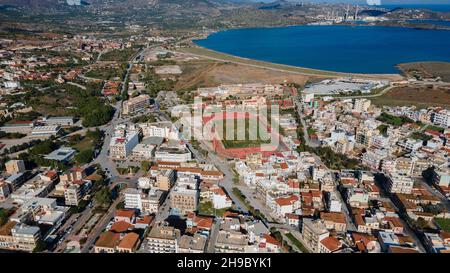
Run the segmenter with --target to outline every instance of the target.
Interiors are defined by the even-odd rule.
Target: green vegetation
[[[287,233],[286,236],[290,241],[291,239],[292,243],[294,243],[297,248],[304,253],[309,253],[308,249],[296,238],[290,233]]]
[[[6,209],[0,208],[0,226],[4,225],[7,221],[8,219],[9,213]]]
[[[443,133],[445,129],[444,128],[433,125],[428,125],[427,128],[429,130],[437,131],[441,133]]]
[[[214,209],[213,205],[211,201],[200,201],[198,208],[198,213],[201,215],[209,215],[219,217],[223,217],[224,213],[228,210],[227,208],[221,209]]]
[[[33,253],[37,253],[45,251],[47,248],[47,244],[44,240],[40,239],[36,242],[36,245],[34,249],[33,248]]]
[[[48,154],[60,147],[59,146],[57,143],[51,140],[46,140],[38,144],[31,148],[29,152],[30,152],[31,155],[43,155]]]
[[[77,154],[75,156],[75,162],[80,165],[82,165],[90,162],[93,158],[93,151],[89,149],[84,149],[86,150],[83,150]]]
[[[450,219],[442,218],[436,218],[434,219],[436,223],[437,223],[441,230],[442,230],[446,232],[450,232]]]
[[[396,126],[400,126],[406,123],[413,123],[415,122],[411,119],[405,116],[399,117],[388,114],[384,112],[376,119],[382,122]]]
[[[88,201],[83,199],[81,201],[80,199],[78,206],[72,206],[69,211],[69,212],[73,214],[76,213],[82,213],[80,212],[84,211],[88,204]]]
[[[146,114],[148,115],[143,115],[133,118],[132,121],[134,123],[147,123],[155,122],[157,121],[155,116],[150,114]]]
[[[103,207],[107,207],[111,205],[112,201],[112,194],[109,188],[105,187],[104,187],[99,190],[96,193],[94,197],[95,201],[97,202],[98,206]]]
[[[284,239],[280,231],[279,231],[272,227],[270,230],[271,234],[271,236],[275,238],[283,247],[284,251],[288,252],[289,253],[296,253],[296,251],[294,251],[291,245],[285,240]]]
[[[110,61],[123,62],[127,62],[136,51],[136,50],[132,48],[128,48],[126,49],[117,49],[107,52],[103,54],[102,55],[100,60],[103,61]]]
[[[149,171],[152,165],[152,162],[148,161],[142,161],[141,164],[141,169],[145,172]]]
[[[159,91],[163,90],[170,91],[168,90],[173,90],[175,85],[176,81],[169,79],[162,79],[155,73],[153,68],[148,68],[145,74],[144,80],[146,88],[146,93],[152,97],[156,97]]]
[[[22,138],[26,136],[26,134],[19,133],[17,132],[9,133],[2,131],[0,131],[0,138],[13,139],[17,139]]]
[[[389,127],[388,125],[382,124],[381,126],[380,124],[377,128],[377,130],[381,133],[379,134],[385,135],[387,134],[387,130]]]
[[[316,133],[315,129],[314,129],[310,127],[308,127],[307,130],[308,135],[311,136],[311,135],[316,134]]]
[[[121,78],[120,79],[124,77],[126,73],[126,70],[122,67],[101,67],[103,68],[94,69],[89,71],[84,74],[84,76],[91,78],[97,79],[110,80],[117,78]]]
[[[120,202],[116,205],[116,209],[124,209],[125,207],[125,202],[123,201],[121,202]]]
[[[421,132],[414,132],[409,136],[414,139],[419,140],[427,141],[432,139],[434,137],[425,134]]]
[[[256,217],[262,220],[267,221],[267,219],[263,213],[256,209],[252,206],[250,204],[246,197],[237,187],[233,187],[232,190],[235,195],[245,204],[249,212]]]
[[[321,159],[324,164],[329,168],[334,170],[351,169],[362,169],[362,166],[359,165],[359,161],[357,159],[349,158],[345,155],[336,153],[329,147],[324,147],[312,148],[305,146],[307,152],[308,151],[317,154]]]
[[[97,146],[101,145],[102,141],[103,134],[98,128],[94,130],[89,130],[87,131],[85,136],[82,136],[78,134],[70,135],[67,139],[69,143],[68,144],[73,148],[79,151],[80,153],[84,151],[90,151],[90,153],[93,153],[93,151]],[[85,157],[87,154],[86,152]]]
[[[171,65],[175,65],[176,63],[175,61],[171,60],[160,59],[160,60],[155,61],[147,63],[150,65],[155,66]]]
[[[265,129],[261,135],[260,128],[257,128],[257,135],[255,140],[250,140],[250,131],[249,133],[250,127],[250,119],[246,118],[245,121],[245,139],[241,140],[238,140],[238,130],[242,130],[238,128],[238,122],[235,118],[233,126],[234,136],[233,135],[234,140],[228,140],[227,131],[227,121],[223,121],[223,128],[216,128],[221,136],[223,145],[225,149],[234,148],[240,148],[257,147],[263,144],[268,144],[271,142],[269,133]],[[257,127],[261,126],[260,122]]]

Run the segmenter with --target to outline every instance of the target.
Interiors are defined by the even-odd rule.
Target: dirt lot
[[[407,75],[413,77],[426,78],[437,77],[441,77],[441,81],[450,82],[450,62],[416,62],[414,63],[408,63],[399,65],[399,68]]]
[[[436,106],[450,106],[450,88],[440,87],[434,88],[430,87],[401,87],[395,88],[383,95],[378,97],[372,98],[371,99],[374,104],[381,105],[415,105],[419,107]]]
[[[229,63],[206,60],[198,60],[182,64],[183,73],[175,87],[176,90],[203,87],[216,86],[222,84],[249,83],[258,83],[256,82],[271,83],[294,82],[299,84],[303,84],[311,77],[302,75],[283,72],[272,71],[261,68]]]

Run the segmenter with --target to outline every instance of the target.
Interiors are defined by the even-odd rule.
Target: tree
[[[142,161],[141,164],[141,169],[145,172],[149,171],[150,167],[151,169],[152,163],[148,161]]]
[[[95,194],[95,201],[101,205],[101,206],[105,206],[110,204],[112,201],[111,195],[111,191],[106,187],[104,187]]]
[[[36,245],[34,249],[33,248],[33,253],[43,252],[47,248],[47,244],[44,240],[40,239],[36,242]]]
[[[424,218],[420,217],[416,220],[418,221],[416,222],[418,227],[422,230],[426,229],[428,227],[428,223]]]
[[[46,140],[36,145],[32,148],[30,150],[30,154],[35,155],[46,154],[50,153],[54,150],[58,148],[58,145],[54,142],[50,140]]]
[[[8,218],[8,211],[4,209],[0,208],[0,226],[4,225],[7,222]]]
[[[75,156],[75,160],[78,164],[82,165],[83,164],[89,163],[93,158],[93,152],[91,149],[87,149],[82,151]]]

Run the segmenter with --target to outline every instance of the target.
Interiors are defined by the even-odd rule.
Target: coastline
[[[322,70],[304,67],[288,65],[276,63],[261,61],[255,59],[245,58],[209,49],[198,45],[192,41],[196,38],[192,38],[191,41],[193,46],[186,48],[180,48],[179,51],[191,55],[205,58],[213,60],[251,66],[259,68],[272,70],[281,72],[297,74],[314,77],[336,78],[345,77],[355,77],[369,79],[380,79],[394,81],[404,80],[404,76],[400,74],[375,74],[353,73],[333,71]]]
[[[391,81],[397,81],[404,80],[405,76],[403,72],[399,67],[403,65],[416,62],[417,61],[398,63],[394,65],[398,70],[399,73],[360,73],[344,72],[329,70],[311,68],[300,66],[278,63],[243,57],[222,52],[207,48],[196,43],[196,41],[206,40],[212,35],[220,32],[247,29],[271,29],[309,26],[306,24],[295,24],[297,25],[275,26],[249,27],[228,28],[211,31],[204,35],[189,38],[190,47],[180,49],[185,53],[218,61],[229,62],[237,64],[246,65],[288,73],[301,74],[306,76],[321,77],[331,77],[335,78],[340,77],[355,77],[371,79],[387,79]],[[450,28],[445,29],[429,28],[417,28],[416,26],[394,25],[390,24],[384,25],[378,25],[366,24],[362,25],[342,24],[332,24],[335,26],[341,26],[346,27],[350,26],[361,27],[375,27],[398,28],[406,28],[422,30],[433,30],[450,31]],[[431,61],[421,61],[425,63],[432,63],[436,61],[429,60]]]

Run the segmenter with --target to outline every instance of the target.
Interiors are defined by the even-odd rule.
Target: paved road
[[[307,146],[314,148],[316,148],[320,146],[320,143],[316,140],[311,140],[307,131],[307,126],[302,112],[303,106],[299,101],[298,99],[295,99],[297,106],[297,113],[298,115],[302,126],[304,139]]]
[[[220,229],[220,219],[216,218],[209,237],[208,240],[206,251],[206,253],[214,253],[215,251],[215,245]]]
[[[81,250],[82,253],[87,253],[91,251],[91,248],[94,244],[97,239],[104,230],[110,221],[114,216],[116,212],[116,207],[119,203],[123,201],[123,197],[121,196],[115,200],[109,208],[108,210],[98,222],[92,230],[88,236],[86,242],[83,246]]]

